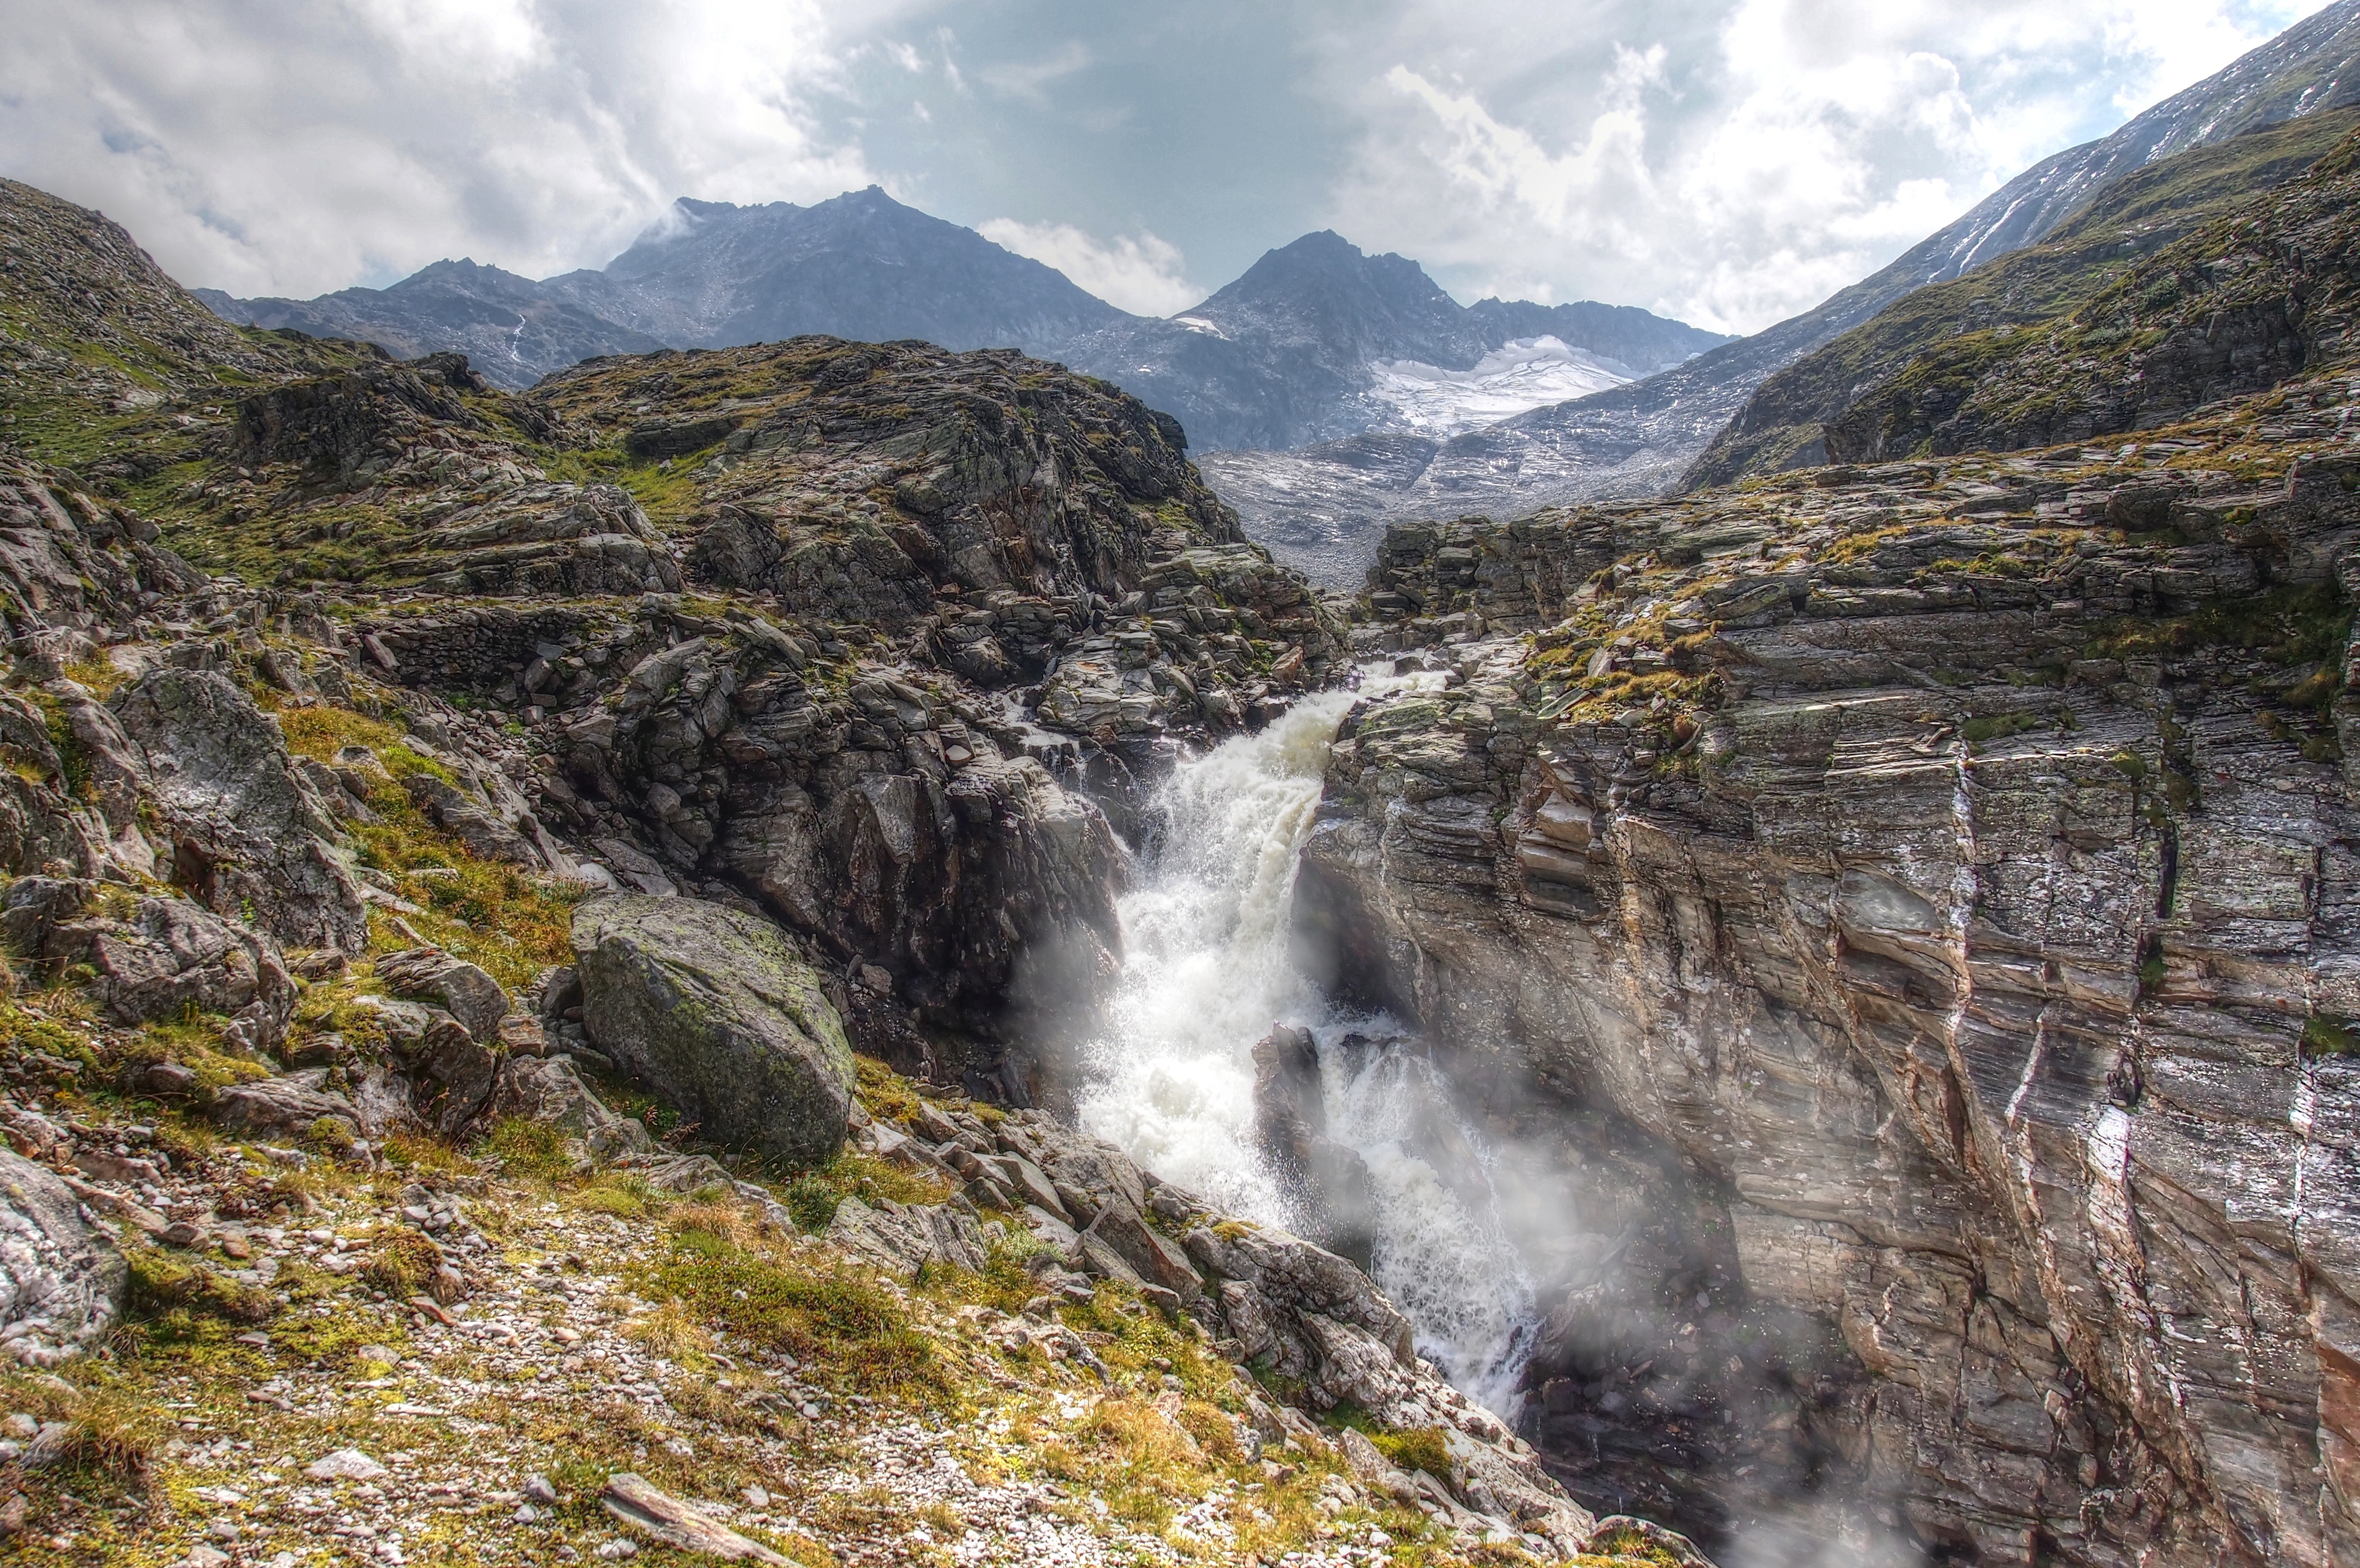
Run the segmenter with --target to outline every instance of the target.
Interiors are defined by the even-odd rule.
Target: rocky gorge
[[[2352,142],[2289,175],[2260,139],[2269,184],[2130,261],[2103,307],[2169,313],[1994,335],[1973,408],[2020,409],[2034,380],[2071,399],[1720,489],[1389,527],[1360,593],[1325,593],[1276,561],[1206,485],[1176,423],[1110,387],[1013,352],[825,338],[591,359],[511,392],[466,360],[224,324],[93,212],[0,185],[0,599],[11,659],[0,694],[0,1533],[34,1563],[563,1562],[675,1552],[763,1562],[1865,1564],[2339,1563],[2354,1555],[2355,1394],[2350,902],[2360,395],[2340,332]]]
[[[12,657],[1,710],[0,1282],[0,1537],[26,1563],[559,1562],[667,1552],[764,1562],[1687,1560],[1677,1534],[1582,1508],[1506,1424],[1417,1354],[1409,1320],[1349,1260],[1176,1183],[1040,1108],[1072,1093],[1042,1041],[1089,1025],[1120,967],[1120,898],[1156,779],[1184,750],[1255,733],[1347,670],[1346,611],[1270,561],[1196,479],[1173,424],[1109,388],[1017,355],[823,340],[592,362],[519,398],[448,354],[400,364],[366,346],[224,328],[98,216],[11,185],[0,384],[0,596]]]

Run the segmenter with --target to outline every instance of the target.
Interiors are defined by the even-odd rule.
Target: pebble
[[[358,1449],[345,1448],[329,1454],[307,1467],[304,1474],[311,1478],[321,1480],[350,1479],[359,1481],[374,1480],[388,1474],[387,1468]]]

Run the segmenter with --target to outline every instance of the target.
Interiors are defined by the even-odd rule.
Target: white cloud
[[[1672,10],[1611,2],[1599,7],[1604,46],[1586,55],[1569,38],[1536,89],[1540,61],[1472,59],[1459,39],[1476,27],[1547,37],[1538,0],[1407,0],[1395,27],[1331,60],[1326,82],[1360,122],[1356,148],[1327,218],[1365,245],[1418,256],[1468,298],[1485,292],[1642,303],[1720,330],[1753,331],[1815,303],[1928,234],[2037,158],[2216,70],[2315,5],[2314,0],[2109,0],[2070,7],[2042,0],[1737,0]]]
[[[440,256],[467,255],[534,276],[606,261],[681,194],[738,201],[815,201],[874,181],[953,221],[1021,212],[999,235],[1127,307],[1164,313],[1196,302],[1179,253],[1219,283],[1268,247],[1320,226],[1420,260],[1458,294],[1638,302],[1721,328],[1757,328],[1867,273],[2030,162],[2205,74],[2319,4],[2317,0],[1320,0],[1241,12],[1217,0],[1175,0],[1157,9],[962,6],[950,0],[110,0],[109,5],[17,5],[0,61],[0,170],[116,216],[180,278],[243,293],[308,293],[397,278]]]
[[[1004,63],[986,68],[977,72],[981,81],[1003,93],[1043,106],[1049,102],[1048,87],[1087,68],[1094,59],[1091,50],[1083,43],[1069,40],[1051,54],[1040,59]]]
[[[1142,315],[1168,316],[1203,300],[1206,292],[1185,278],[1181,251],[1147,231],[1103,243],[1074,226],[1061,223],[1026,223],[1002,218],[978,224],[978,231],[998,245],[1058,269],[1080,288],[1122,309]]]
[[[837,29],[850,7],[812,0],[670,0],[643,5],[622,0],[117,0],[116,5],[48,8],[39,25],[17,25],[0,63],[0,148],[10,174],[122,220],[176,277],[243,293],[310,294],[362,281],[384,281],[461,251],[532,276],[604,261],[682,193],[727,200],[823,199],[876,178],[858,148],[822,136],[809,105],[837,81]]]

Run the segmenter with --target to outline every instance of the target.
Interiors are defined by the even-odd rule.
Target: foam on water
[[[1142,1163],[1228,1210],[1288,1228],[1301,1222],[1252,1145],[1252,1045],[1279,1022],[1311,1028],[1319,1042],[1329,1135],[1360,1153],[1371,1172],[1377,1234],[1371,1262],[1377,1282],[1415,1323],[1420,1349],[1472,1394],[1506,1413],[1535,1317],[1532,1290],[1489,1190],[1489,1154],[1415,1039],[1391,1019],[1342,1013],[1292,962],[1287,936],[1297,857],[1312,825],[1331,741],[1355,694],[1330,691],[1306,698],[1278,722],[1178,766],[1153,800],[1163,827],[1135,890],[1120,902],[1127,954],[1106,1035],[1087,1048],[1077,1108],[1084,1127],[1117,1143]],[[1434,681],[1433,677],[1385,678],[1370,690]]]

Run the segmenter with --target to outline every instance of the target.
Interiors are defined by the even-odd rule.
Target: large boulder
[[[113,700],[114,714],[149,782],[163,833],[169,840],[171,879],[207,907],[226,915],[251,909],[259,921],[284,943],[361,953],[367,943],[366,910],[356,882],[330,844],[338,833],[329,809],[292,763],[279,727],[234,681],[217,671],[165,667],[153,670]]]
[[[820,976],[798,957],[777,929],[754,917],[700,900],[628,895],[595,899],[577,909],[571,934],[583,989],[583,1023],[592,1041],[624,1071],[674,1105],[706,1139],[798,1164],[824,1163],[841,1149],[848,1122],[855,1066],[839,1018],[821,990]]]
[[[128,1278],[126,1263],[110,1240],[85,1222],[75,1196],[54,1173],[16,1154],[0,1148],[0,1353],[26,1365],[50,1366],[97,1341],[119,1314]]]

